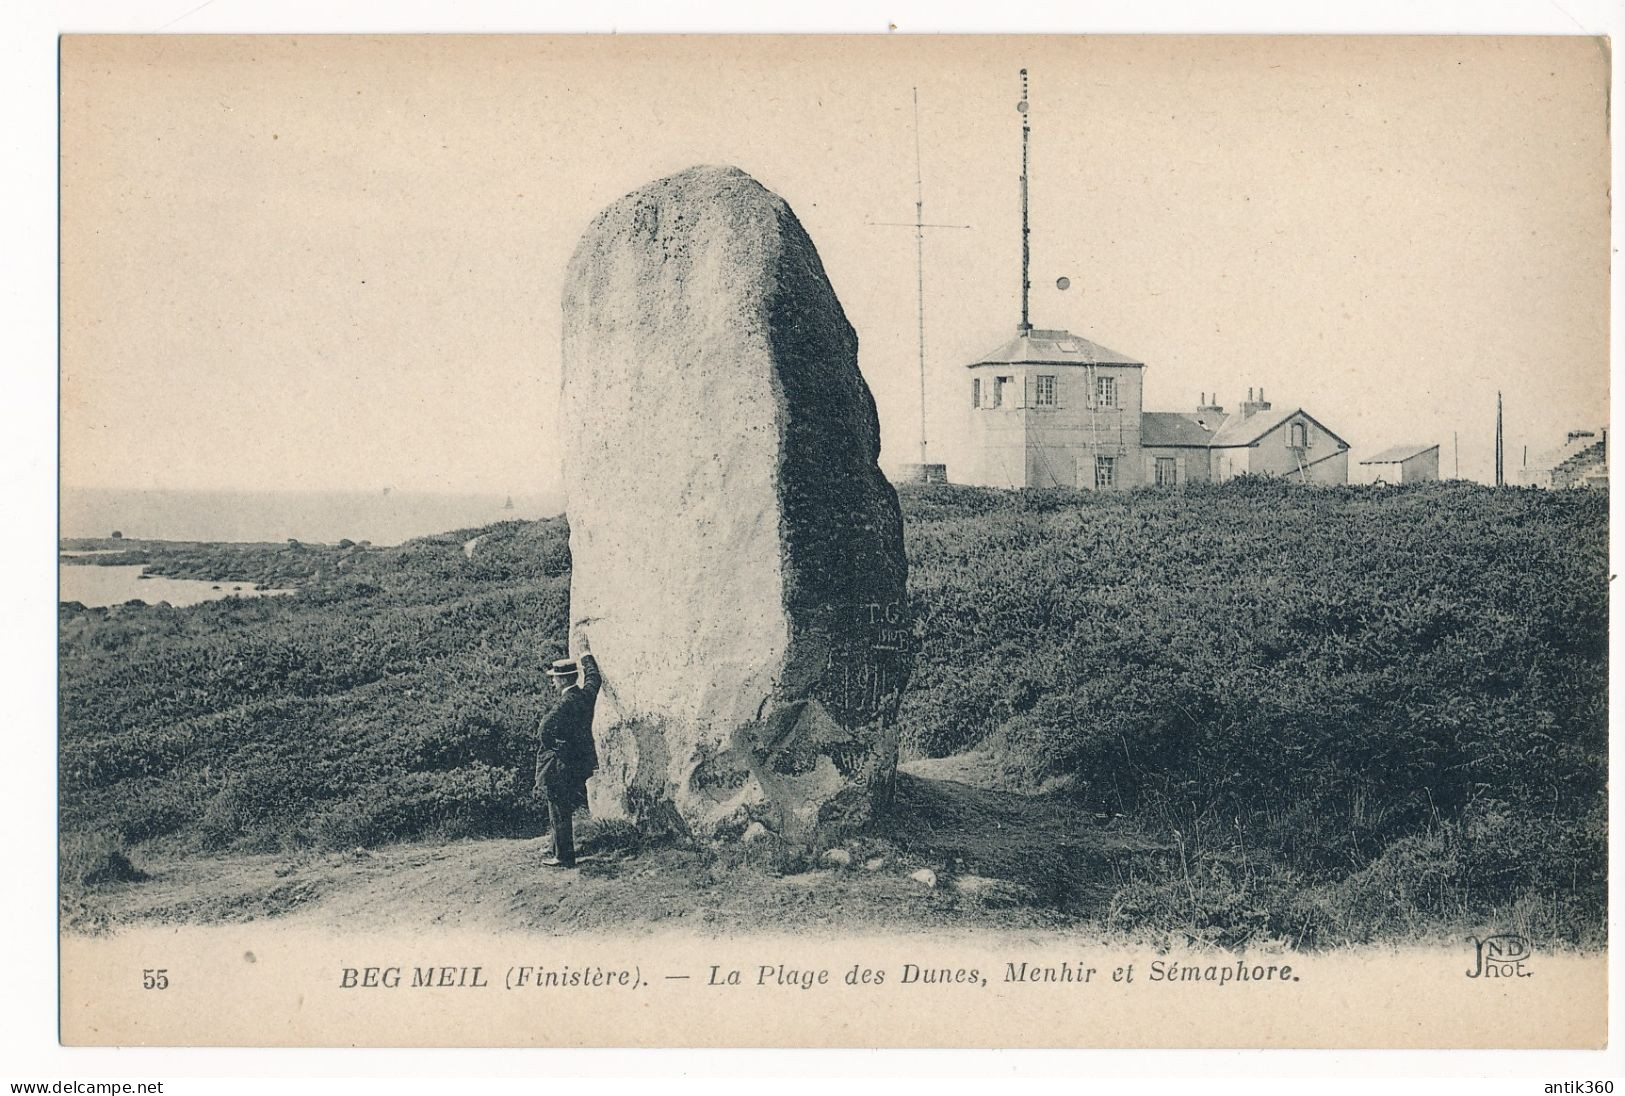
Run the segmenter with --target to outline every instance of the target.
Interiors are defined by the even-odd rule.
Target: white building
[[[1440,446],[1436,444],[1430,446],[1410,444],[1391,447],[1359,463],[1368,469],[1373,483],[1400,484],[1439,480],[1439,466]]]
[[[1143,412],[1144,363],[1063,330],[1024,329],[1013,339],[970,365],[971,466],[964,478],[969,483],[992,486],[1112,489],[1146,485],[1171,486],[1187,482],[1223,482],[1239,475],[1271,475],[1324,485],[1348,482],[1348,444],[1301,408],[1275,410],[1259,390],[1234,413],[1204,399],[1194,412]]]

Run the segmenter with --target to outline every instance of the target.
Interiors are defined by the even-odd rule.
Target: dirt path
[[[109,885],[65,903],[64,926],[88,932],[124,924],[239,922],[264,919],[355,930],[452,927],[547,932],[773,929],[891,926],[917,929],[990,923],[1009,928],[1054,928],[1099,922],[1122,861],[1157,847],[1139,833],[1105,828],[1061,797],[1031,797],[918,774],[900,774],[897,804],[874,834],[848,842],[830,859],[787,861],[767,846],[743,846],[719,851],[675,846],[632,847],[615,830],[600,834],[590,822],[580,827],[585,856],[574,873],[542,867],[550,843],[543,837],[404,844],[346,852],[234,855],[205,858],[136,859],[147,880]],[[914,769],[975,778],[974,767],[923,763]]]

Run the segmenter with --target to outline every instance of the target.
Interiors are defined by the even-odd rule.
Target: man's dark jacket
[[[583,654],[579,661],[581,669],[580,682],[563,693],[558,707],[545,718],[540,729],[536,773],[537,792],[545,795],[565,810],[587,806],[586,781],[597,770],[598,762],[592,735],[593,714],[601,680],[596,661],[591,654]]]

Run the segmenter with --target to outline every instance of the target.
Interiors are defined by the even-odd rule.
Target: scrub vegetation
[[[933,924],[959,905],[997,908],[998,923],[1077,924],[1233,946],[1273,940],[1304,946],[1435,937],[1488,925],[1548,943],[1600,944],[1605,920],[1607,494],[1491,489],[1465,484],[1321,489],[1242,479],[1222,486],[1097,495],[913,486],[902,490],[919,649],[902,717],[907,773],[895,808],[839,863],[931,868],[943,881],[931,898],[886,906]],[[324,857],[465,838],[523,840],[546,826],[531,792],[535,726],[554,702],[541,669],[564,651],[569,579],[568,527],[557,519],[450,532],[383,549],[361,544],[205,545],[107,539],[64,546],[121,552],[80,558],[82,565],[141,562],[162,575],[297,586],[295,595],[171,606],[61,607],[61,813],[65,912],[108,892],[137,895],[168,866]],[[648,846],[604,828],[604,847],[672,872],[798,879],[811,867],[850,879],[852,902],[884,889],[873,874],[821,862]]]

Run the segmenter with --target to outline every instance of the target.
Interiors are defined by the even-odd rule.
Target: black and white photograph
[[[1610,44],[1588,36],[65,35],[60,42],[60,362],[56,783],[62,1039],[67,1045],[1450,1048],[1600,1048],[1607,1041]]]

